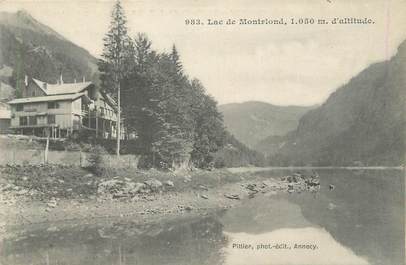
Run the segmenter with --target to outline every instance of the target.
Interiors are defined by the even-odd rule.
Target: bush
[[[153,160],[151,155],[142,155],[139,160],[138,163],[138,168],[143,169],[149,169],[153,167],[152,160]]]
[[[106,169],[105,170],[104,163],[105,165],[104,157],[107,153],[107,151],[102,147],[98,145],[90,148],[88,158],[87,156],[87,161],[89,164],[89,170],[96,175],[99,176],[103,175]]]

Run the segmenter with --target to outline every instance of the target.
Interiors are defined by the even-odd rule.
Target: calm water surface
[[[65,265],[170,264],[264,264],[358,265],[367,264],[397,265],[404,264],[405,237],[404,230],[404,172],[399,170],[369,170],[359,171],[337,170],[318,170],[321,180],[321,190],[317,193],[286,194],[269,196],[265,193],[243,202],[239,207],[197,219],[189,219],[158,224],[139,225],[129,222],[125,223],[103,220],[95,224],[79,225],[72,223],[44,224],[16,229],[14,233],[3,240],[1,248],[0,264],[20,265],[39,264]],[[289,173],[285,171],[277,171],[257,173],[267,176],[279,176]],[[295,245],[315,246],[315,249],[307,249],[295,248]],[[334,185],[334,190],[329,189],[330,184]],[[248,248],[237,248],[244,245]],[[273,249],[265,248],[272,245]]]

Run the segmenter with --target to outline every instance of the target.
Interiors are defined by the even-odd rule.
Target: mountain
[[[259,150],[258,143],[265,138],[271,136],[279,136],[283,135],[297,127],[299,118],[306,112],[315,107],[291,106],[276,106],[265,102],[250,101],[250,102],[225,104],[219,106],[219,110],[222,112],[227,129],[240,141],[250,147]]]
[[[232,167],[255,166],[259,167],[267,165],[266,164],[265,156],[261,153],[255,150],[251,149],[236,139],[233,135],[226,131],[225,139],[225,143],[224,147],[214,154],[215,167]]]
[[[64,81],[72,82],[76,79],[81,81],[84,76],[88,80],[97,81],[97,59],[84,49],[74,44],[52,29],[34,19],[31,15],[24,11],[19,11],[15,13],[0,12],[0,80],[5,83],[14,87],[22,80],[26,74],[38,79],[51,83],[55,83],[59,78],[62,71]]]
[[[347,83],[330,96],[325,103],[316,109],[310,111],[301,118],[297,129],[281,139],[273,141],[274,154],[270,156],[270,163],[277,165],[377,165],[396,166],[404,164],[406,147],[405,143],[406,77],[406,42],[403,42],[399,47],[396,55],[389,60],[373,64],[354,77]]]

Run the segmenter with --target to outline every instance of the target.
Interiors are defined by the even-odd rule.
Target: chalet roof
[[[108,94],[102,91],[100,91],[101,94],[105,99],[109,105],[115,109],[117,108],[117,104],[115,100]]]
[[[92,84],[91,82],[69,83],[63,84],[49,84],[45,82],[32,78],[36,85],[42,89],[47,95],[73,94],[81,92],[86,88]]]
[[[57,95],[43,96],[37,97],[21,98],[15,99],[8,102],[8,104],[12,105],[13,104],[27,103],[42,102],[52,101],[69,100],[73,100],[86,95],[85,93],[78,93],[74,94],[67,94]]]
[[[32,79],[36,84],[39,88],[40,87],[46,94],[45,85],[46,87],[46,83],[36,79],[32,78]]]
[[[66,94],[70,94],[82,92],[82,91],[93,83],[89,82],[80,82],[82,83],[78,83],[58,84],[48,84],[47,86],[46,93],[49,95]]]

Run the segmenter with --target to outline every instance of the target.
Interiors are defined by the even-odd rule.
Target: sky
[[[255,100],[267,102],[278,105],[307,105],[320,104],[335,90],[346,83],[355,75],[372,63],[387,59],[394,55],[399,44],[406,39],[406,0],[225,0],[221,1],[207,0],[122,0],[127,17],[130,35],[135,36],[137,32],[147,33],[153,44],[153,48],[162,51],[170,51],[173,43],[178,48],[186,73],[201,80],[208,91],[220,104]],[[96,56],[100,55],[103,45],[102,39],[108,29],[113,1],[103,0],[0,0],[0,11],[12,12],[23,9],[30,13],[34,18],[50,27]],[[227,20],[228,18],[238,20],[242,18],[253,19],[284,19],[289,25],[208,25],[207,19]],[[367,25],[317,25],[317,18],[330,20],[336,17],[370,18],[375,23]],[[291,17],[297,22],[299,18],[313,18],[316,22],[311,25],[290,24]],[[199,19],[204,25],[186,25],[186,19]]]

